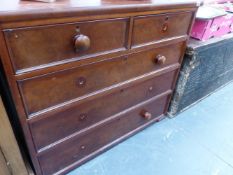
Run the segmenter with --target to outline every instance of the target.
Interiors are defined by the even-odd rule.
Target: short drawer
[[[59,64],[74,58],[79,59],[86,57],[91,57],[94,53],[95,55],[102,54],[107,51],[110,52],[114,52],[114,50],[125,49],[126,38],[128,22],[128,19],[108,19],[110,20],[105,20],[81,22],[76,23],[41,26],[24,28],[10,29],[5,31],[5,35],[10,54],[15,71],[21,71],[30,68],[34,69],[43,67],[53,63]]]
[[[151,121],[155,121],[157,117],[162,115],[165,111],[165,107],[168,101],[169,96],[164,96],[158,99],[154,98],[149,100],[143,104],[123,114],[117,119],[109,123],[98,128],[91,132],[86,134],[69,140],[65,143],[58,145],[52,149],[43,153],[38,157],[42,170],[43,174],[49,175],[60,171],[69,165],[74,163],[78,164],[85,160],[91,154],[95,154],[99,151],[104,151],[100,149],[105,149],[111,145],[115,141],[123,138],[124,135],[134,132],[138,127],[144,126]]]
[[[155,15],[136,17],[134,21],[133,35],[132,38],[132,47],[152,42],[155,42],[164,39],[171,38],[171,37],[187,35],[191,20],[193,13],[191,12],[184,12],[180,13],[174,13],[169,14]]]
[[[169,45],[164,47],[151,50],[117,58],[107,60],[80,67],[49,74],[19,81],[18,83],[23,99],[27,112],[29,115],[36,112],[79,97],[79,98],[102,89],[128,80],[152,71],[156,71],[171,64],[178,63],[184,47],[183,42],[173,45]]]
[[[172,89],[173,79],[176,74],[177,70],[169,72],[155,78],[144,81],[139,84],[119,89],[115,93],[107,94],[98,98],[79,104],[74,104],[69,106],[44,115],[33,120],[29,120],[31,132],[36,146],[38,150],[46,146],[73,134],[76,132],[82,131],[84,129],[90,129],[90,127],[94,127],[98,122],[102,122],[102,120],[110,118],[114,118],[114,115],[144,101],[171,89]]]

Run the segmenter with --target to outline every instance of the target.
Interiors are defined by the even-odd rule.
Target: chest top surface
[[[36,17],[37,18],[45,18],[53,16],[54,17],[64,16],[71,17],[77,15],[95,15],[95,14],[99,15],[102,13],[117,13],[138,12],[143,11],[162,10],[166,9],[187,8],[191,8],[199,5],[201,3],[196,0],[162,0],[164,1],[156,0],[96,0],[58,0],[53,3],[48,3],[33,1],[8,0],[7,0],[1,0],[0,11],[0,22],[10,21],[25,20],[31,19]]]

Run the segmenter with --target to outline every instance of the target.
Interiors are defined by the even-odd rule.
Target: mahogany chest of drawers
[[[25,139],[36,173],[40,175],[64,174],[152,123],[160,121],[166,114],[171,95],[174,88],[191,26],[198,4],[194,1],[188,0],[160,1],[122,1],[99,0],[85,1],[81,0],[73,1],[60,1],[49,4],[14,0],[10,2],[3,0],[0,10],[0,40],[1,44],[0,51],[1,60]]]

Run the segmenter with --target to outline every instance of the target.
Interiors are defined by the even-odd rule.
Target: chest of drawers
[[[14,104],[20,123],[33,165],[38,175],[64,174],[149,125],[163,119],[166,114],[171,95],[174,88],[191,26],[198,4],[194,1],[179,0],[158,2],[154,1],[126,1],[94,0],[87,3],[83,0],[71,1],[59,1],[55,3],[47,4],[36,2],[20,2],[14,0],[10,3],[4,0],[4,5],[0,7],[0,40],[1,44],[0,51],[1,60]]]

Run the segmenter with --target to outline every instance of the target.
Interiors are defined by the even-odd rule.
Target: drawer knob
[[[76,82],[76,85],[81,88],[82,86],[83,88],[86,84],[86,79],[83,77],[79,77]]]
[[[162,32],[165,33],[168,29],[168,24],[166,23],[164,23],[162,27]]]
[[[157,64],[162,65],[166,62],[166,57],[162,55],[157,55],[155,60]]]
[[[149,91],[152,91],[153,90],[153,86],[150,86],[149,89]]]
[[[79,34],[75,36],[74,39],[75,50],[76,52],[85,51],[89,49],[90,47],[90,41],[89,37],[82,34]]]
[[[146,112],[145,110],[141,112],[142,117],[146,119],[146,120],[150,120],[152,118],[152,114],[147,111]]]
[[[82,144],[80,148],[82,149],[80,150],[85,150],[87,148],[83,145]]]
[[[87,116],[86,114],[81,114],[79,118],[80,121],[82,121],[86,120]]]

